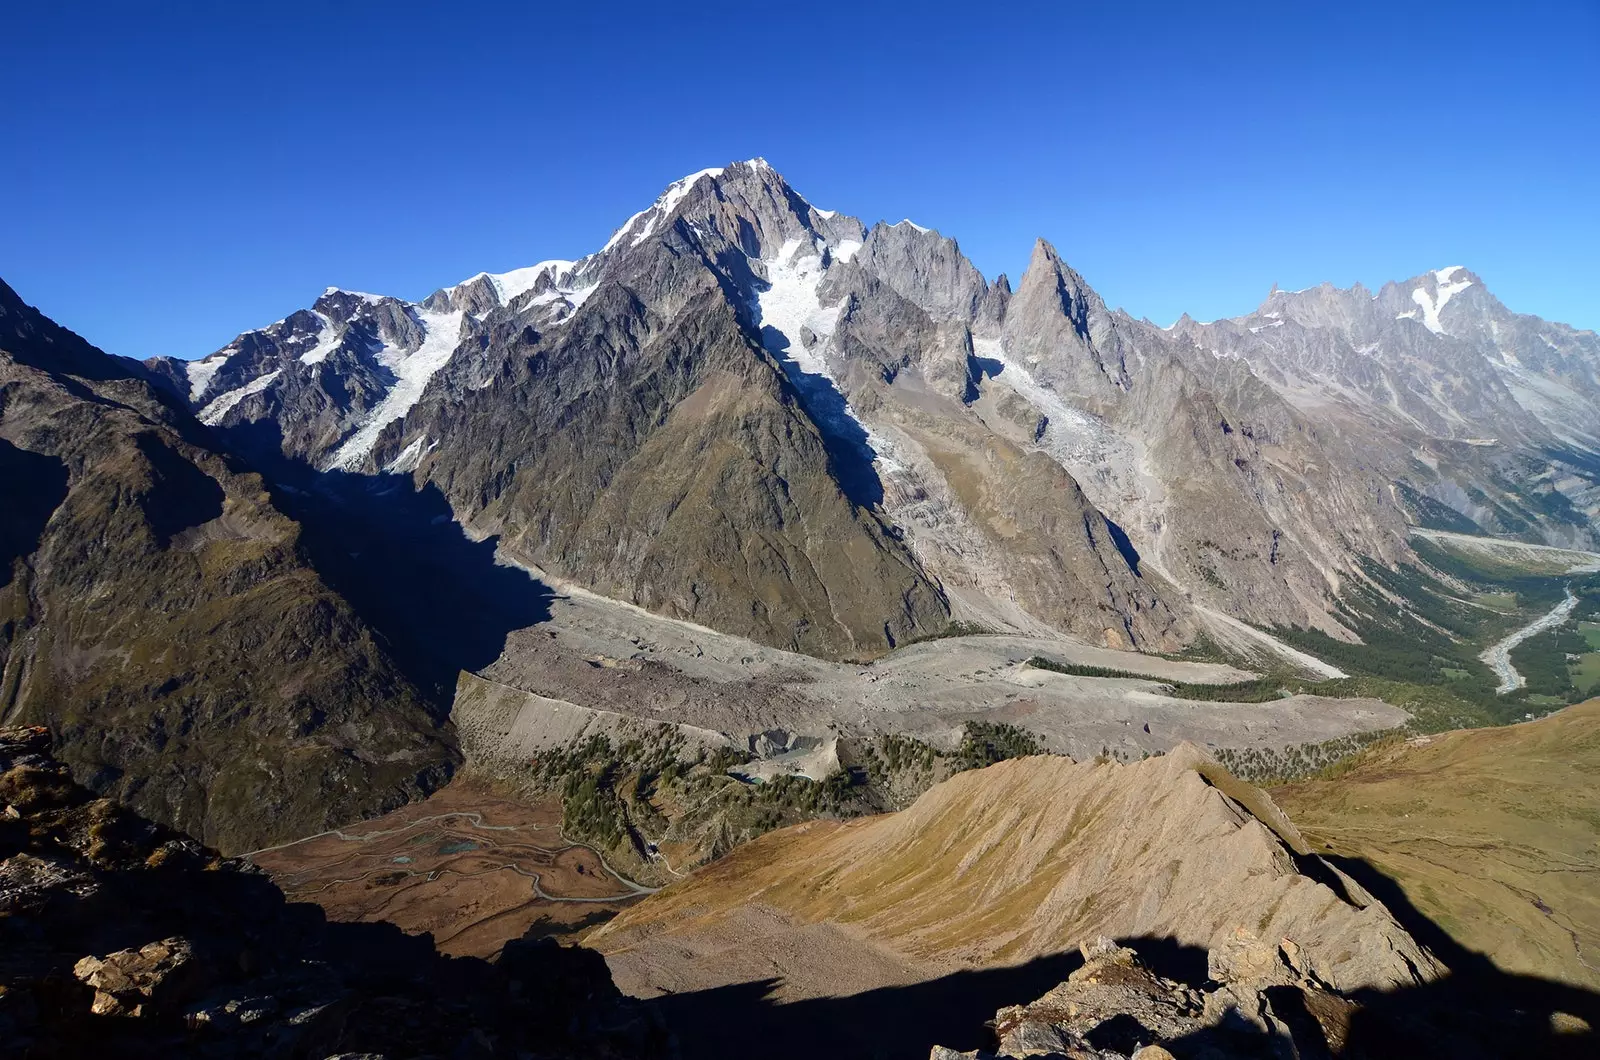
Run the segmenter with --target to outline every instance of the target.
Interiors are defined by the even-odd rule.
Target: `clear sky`
[[[1513,309],[1600,329],[1600,3],[1569,2],[1121,3],[589,3],[59,3],[11,5],[0,92],[7,105],[0,150],[0,275],[28,301],[114,353],[200,355],[311,302],[328,284],[415,299],[473,274],[588,253],[678,175],[761,154],[813,203],[874,220],[907,217],[955,237],[985,275],[1021,272],[1035,237],[1046,236],[1110,303],[1167,324],[1185,309],[1201,320],[1248,312],[1271,288],[1403,279],[1442,265],[1468,265]]]

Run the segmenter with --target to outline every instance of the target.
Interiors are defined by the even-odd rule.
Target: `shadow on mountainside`
[[[824,1056],[841,1060],[926,1060],[934,1044],[965,1051],[993,1046],[985,1025],[1000,1007],[1028,1002],[1048,991],[1084,962],[1077,952],[1035,959],[1015,968],[964,971],[912,986],[883,988],[845,997],[809,999],[780,1005],[769,998],[779,979],[758,980],[686,994],[668,995],[650,1002],[677,1038],[684,1058],[759,1054],[767,1060],[798,1060]]]
[[[864,427],[851,412],[845,397],[834,382],[825,375],[805,372],[791,355],[791,338],[776,328],[766,325],[761,330],[763,344],[778,360],[807,414],[818,428],[841,490],[857,506],[870,509],[883,503],[884,489],[875,464],[878,455]]]
[[[549,620],[554,591],[524,571],[495,562],[497,537],[474,542],[454,520],[451,507],[439,489],[430,483],[419,490],[409,476],[325,472],[299,478],[299,485],[279,488],[278,504],[304,526],[303,542],[319,572],[377,632],[387,639],[396,663],[447,712],[459,670],[479,671],[498,658],[511,631]]]
[[[36,551],[50,517],[67,496],[69,476],[66,464],[57,458],[22,449],[0,437],[0,483],[5,483],[6,501],[0,509],[0,589],[10,584],[16,561]]]
[[[1432,951],[1453,972],[1448,978],[1419,987],[1388,992],[1368,991],[1353,995],[1364,1006],[1352,1026],[1347,1055],[1397,1056],[1440,1055],[1523,1057],[1600,1057],[1600,993],[1567,983],[1501,971],[1484,955],[1465,948],[1411,903],[1400,885],[1364,859],[1325,854],[1321,856],[1359,884],[1384,905],[1412,937]],[[1561,1033],[1555,1025],[1559,1014],[1578,1018],[1590,1028],[1587,1033]]]
[[[710,1057],[755,1052],[770,1060],[828,1057],[838,1060],[925,1060],[935,1044],[961,1051],[996,1048],[992,1022],[998,1009],[1034,1002],[1084,963],[1075,952],[1036,959],[1018,967],[964,971],[910,986],[884,988],[850,996],[777,1003],[770,997],[780,980],[767,979],[691,993],[664,996],[649,1002],[678,1038],[683,1057]],[[1561,983],[1496,971],[1487,961],[1449,942],[1431,923],[1416,933],[1439,954],[1457,959],[1453,974],[1433,984],[1389,991],[1367,990],[1352,995],[1360,1004],[1342,1048],[1328,1042],[1295,988],[1274,988],[1273,1008],[1295,1031],[1298,1045],[1224,1028],[1165,1043],[1177,1059],[1292,1055],[1352,1058],[1571,1058],[1600,1056],[1600,1038],[1571,1021],[1570,1016],[1600,1028],[1600,994]],[[1159,975],[1199,988],[1207,983],[1207,951],[1169,939],[1145,937],[1118,940],[1138,952],[1141,963]],[[1129,1042],[1105,1041],[1103,1047],[1130,1048]],[[1116,1036],[1112,1020],[1100,1030]],[[1143,1030],[1128,1017],[1131,1033]]]

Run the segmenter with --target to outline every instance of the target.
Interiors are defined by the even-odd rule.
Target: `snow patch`
[[[768,278],[768,288],[757,293],[756,302],[764,343],[774,352],[789,356],[804,373],[833,378],[819,352],[823,340],[831,336],[843,304],[823,308],[816,293],[826,273],[821,256],[800,238],[791,238],[784,243],[775,257],[764,262]],[[808,347],[801,336],[802,328],[811,330],[818,340]]]
[[[898,227],[901,225],[908,225],[920,233],[927,233],[931,230],[906,218],[889,226],[892,227]]]
[[[831,210],[825,210],[813,207],[814,212],[825,219],[832,219],[837,216],[837,211]]]
[[[322,323],[322,328],[316,345],[301,355],[299,359],[301,363],[311,365],[323,362],[340,344],[344,334],[328,317],[313,311]]]
[[[849,262],[863,246],[862,242],[851,239],[843,239],[832,250],[832,257],[839,262]]]
[[[1264,330],[1270,328],[1283,326],[1284,321],[1280,319],[1258,326],[1250,326],[1249,331],[1253,334],[1258,334]]]
[[[376,304],[385,300],[385,296],[364,292],[348,290],[330,286],[324,290],[322,297],[326,297],[336,294],[344,294],[358,298],[370,304]]]
[[[1452,266],[1435,271],[1436,295],[1430,295],[1422,286],[1412,290],[1412,300],[1420,307],[1422,324],[1435,334],[1446,334],[1440,320],[1440,313],[1453,296],[1472,286],[1472,280],[1453,282],[1449,278],[1464,267]]]
[[[243,386],[227,392],[215,399],[203,408],[198,415],[201,422],[209,426],[216,426],[229,411],[245,398],[266,389],[281,373],[283,369],[277,369],[259,376]]]
[[[377,359],[395,372],[398,379],[381,402],[375,407],[362,424],[334,453],[325,466],[330,469],[357,470],[372,450],[383,428],[395,420],[403,417],[418,401],[431,377],[451,359],[459,343],[463,312],[418,313],[417,318],[424,328],[424,339],[417,349],[408,354],[390,346],[380,353]]]
[[[487,279],[494,288],[502,306],[507,304],[534,286],[542,275],[549,273],[552,281],[557,282],[575,266],[574,262],[561,259],[551,259],[526,267],[499,274],[489,274],[483,271],[455,286],[451,290],[480,279]]]
[[[438,444],[436,441],[431,442],[424,436],[419,436],[403,449],[401,453],[384,468],[386,473],[409,473],[416,470],[424,456],[436,448]]]
[[[466,284],[485,278],[491,284],[501,305],[507,305],[534,287],[547,274],[553,286],[530,300],[528,304],[532,306],[544,306],[563,301],[568,303],[571,311],[575,311],[595,289],[595,284],[582,288],[575,288],[570,286],[578,262],[562,259],[551,259],[526,267],[499,274],[480,273],[448,289],[452,292]]]
[[[230,348],[200,360],[186,362],[185,370],[190,386],[189,401],[194,402],[199,400],[216,374],[226,363],[235,351]]]
[[[798,387],[804,390],[809,384],[839,393],[836,411],[825,411],[819,402],[812,414],[832,421],[822,425],[845,438],[859,431],[863,435],[881,474],[899,469],[897,464],[885,456],[892,448],[886,439],[863,422],[844,399],[823,352],[834,331],[845,302],[823,307],[816,294],[826,274],[822,256],[811,243],[793,237],[783,244],[775,257],[763,261],[768,277],[768,287],[756,294],[756,310],[764,346],[781,359]],[[803,329],[813,336],[809,345],[802,335]]]

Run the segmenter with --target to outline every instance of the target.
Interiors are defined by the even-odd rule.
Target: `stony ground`
[[[558,584],[549,620],[511,633],[499,658],[479,673],[493,682],[571,704],[739,735],[774,728],[820,736],[831,728],[863,732],[898,732],[937,744],[952,741],[967,720],[1005,721],[1039,734],[1048,750],[1088,758],[1110,748],[1133,760],[1187,740],[1211,746],[1278,748],[1403,724],[1406,713],[1376,700],[1339,700],[1299,696],[1267,703],[1237,704],[1179,700],[1161,694],[1160,680],[1226,684],[1254,676],[1233,666],[1112,650],[1057,636],[978,635],[945,638],[904,646],[871,664],[840,664],[795,654],[657,615]],[[1044,672],[1024,664],[1038,654],[1064,662],[1149,675],[1150,680],[1075,677]]]

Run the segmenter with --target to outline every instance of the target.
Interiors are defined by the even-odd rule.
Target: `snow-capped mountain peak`
[[[649,207],[633,215],[617,229],[597,254],[603,255],[621,243],[625,237],[630,237],[628,246],[637,247],[654,233],[662,220],[671,214],[693,187],[703,179],[720,177],[725,171],[725,167],[712,167],[692,173],[671,183],[658,199]]]

